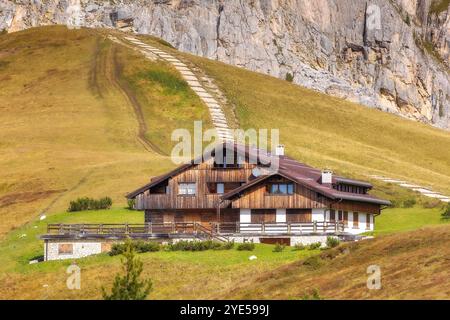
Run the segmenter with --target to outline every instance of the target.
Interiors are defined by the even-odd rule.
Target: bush
[[[294,78],[294,77],[291,73],[287,72],[285,77],[286,81],[291,82],[293,82]]]
[[[412,208],[416,203],[416,199],[414,198],[409,198],[411,199],[407,199],[403,201],[403,208]]]
[[[311,293],[312,294],[309,294],[305,293],[302,299],[305,300],[323,300],[323,299],[320,295],[319,291],[317,289],[313,289]]]
[[[221,244],[221,246],[216,249],[219,250],[230,250],[234,248],[234,239],[233,241],[229,241],[225,243]]]
[[[217,250],[228,250],[234,247],[234,242],[228,242],[224,244],[216,241],[211,240],[201,241],[194,241],[182,240],[175,243],[170,244],[166,247],[168,251],[194,251]]]
[[[433,200],[429,200],[422,202],[422,206],[427,209],[431,209],[436,208],[442,206],[442,202],[438,199],[431,199]]]
[[[240,251],[253,251],[255,249],[255,245],[252,240],[252,242],[245,242],[238,245],[237,250]]]
[[[128,205],[127,209],[130,210],[135,210],[135,199],[128,199],[127,203]]]
[[[79,198],[75,201],[71,201],[69,205],[68,212],[75,212],[80,211],[93,210],[110,209],[112,205],[112,198],[108,197],[101,198],[97,200],[91,198],[85,197],[81,198]]]
[[[339,245],[340,243],[339,239],[335,237],[328,236],[326,242],[328,248],[333,248]]]
[[[285,249],[285,245],[283,245],[279,243],[277,243],[274,248],[273,251],[274,252],[281,252]]]
[[[119,243],[113,244],[113,245],[109,254],[111,256],[122,254],[126,251],[127,247],[127,245],[131,245],[132,249],[136,252],[138,253],[153,252],[160,251],[161,247],[159,243],[150,241],[151,242],[145,241],[140,240],[138,241],[131,241],[129,244],[125,243]]]
[[[316,256],[312,256],[308,258],[303,262],[303,265],[307,266],[314,270],[317,270],[322,265],[322,261],[320,257]]]
[[[297,251],[304,250],[306,249],[305,245],[301,244],[302,243],[298,243],[293,247],[293,251]]]
[[[318,249],[322,246],[321,242],[314,242],[316,243],[312,243],[308,245],[308,250],[314,250]]]
[[[450,219],[450,203],[448,203],[444,210],[443,214],[442,212],[442,217],[445,219]]]

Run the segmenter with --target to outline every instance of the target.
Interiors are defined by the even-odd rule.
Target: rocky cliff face
[[[79,0],[3,1],[0,5],[0,29],[6,29],[10,32],[41,25],[74,23],[74,12],[80,9],[75,24],[92,27],[117,27],[130,26],[137,32],[161,37],[179,49],[188,52],[285,79],[291,79],[300,85],[442,128],[450,129],[450,9],[448,0],[314,0],[125,0],[111,1]]]

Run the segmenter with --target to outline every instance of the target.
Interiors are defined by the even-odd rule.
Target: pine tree
[[[144,280],[140,280],[140,276],[143,270],[143,263],[135,255],[135,251],[132,245],[131,241],[127,241],[125,251],[123,254],[124,258],[122,262],[125,275],[116,274],[111,293],[109,295],[103,287],[102,290],[104,300],[145,300],[152,288],[152,283],[150,279]]]

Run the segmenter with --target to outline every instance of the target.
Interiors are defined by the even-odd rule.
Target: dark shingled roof
[[[231,149],[231,147],[240,154],[244,154],[248,157],[257,157],[265,163],[270,163],[270,161],[278,161],[278,170],[266,173],[227,193],[222,196],[223,199],[231,199],[245,191],[247,189],[272,176],[279,175],[284,177],[332,199],[343,200],[358,201],[378,204],[383,205],[390,205],[389,201],[380,199],[368,194],[363,194],[344,192],[333,189],[331,185],[321,184],[322,171],[297,161],[287,156],[275,156],[256,148],[239,144],[227,144],[227,148]],[[191,163],[183,165],[165,175],[160,176],[154,179],[148,184],[126,196],[132,198],[165,180],[189,168],[197,163],[193,160]],[[332,184],[340,183],[363,187],[371,189],[372,185],[367,182],[355,180],[333,175],[332,180]]]

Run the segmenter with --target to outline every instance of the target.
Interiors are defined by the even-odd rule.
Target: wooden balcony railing
[[[243,223],[239,222],[223,223],[212,223],[215,232],[222,234],[229,234],[238,233],[243,234],[247,233],[262,234],[296,234],[327,233],[335,233],[344,232],[344,222],[321,222],[316,221],[309,223]]]
[[[222,223],[211,223],[206,226],[198,222],[178,222],[156,223],[134,224],[49,224],[47,228],[47,234],[52,235],[97,236],[95,235],[124,236],[160,234],[177,234],[198,235],[213,238],[219,235],[244,234],[282,234],[295,235],[321,233],[338,233],[344,231],[344,222],[313,222],[309,223],[242,223],[238,222]]]

